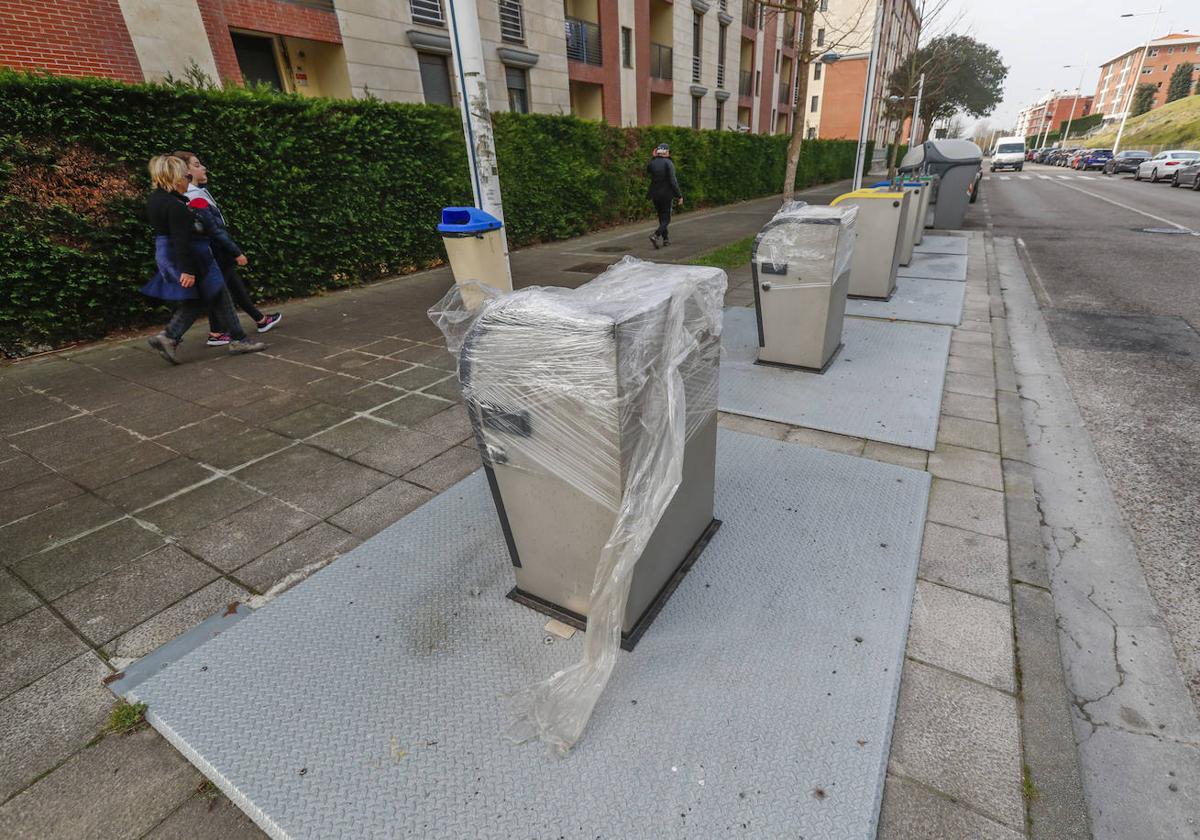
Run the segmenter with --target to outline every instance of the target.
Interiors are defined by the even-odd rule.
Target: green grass
[[[144,716],[147,707],[145,703],[131,704],[121,700],[112,710],[103,732],[118,734],[130,732],[140,727],[144,722]]]
[[[753,235],[728,244],[688,261],[688,264],[710,266],[728,270],[736,268],[749,263],[753,244],[756,237]]]
[[[1031,802],[1040,798],[1040,793],[1033,781],[1028,765],[1023,765],[1022,784],[1024,796],[1026,800]]]
[[[1159,146],[1169,148],[1200,148],[1200,96],[1193,95],[1167,104],[1137,117],[1130,117],[1127,122],[1121,145],[1121,149],[1135,149],[1145,146]],[[1114,123],[1112,127],[1083,141],[1091,148],[1111,148],[1116,136],[1118,124]]]

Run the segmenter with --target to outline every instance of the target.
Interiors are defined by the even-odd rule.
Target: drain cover
[[[1152,227],[1139,229],[1142,232],[1157,234],[1178,235],[1189,234],[1193,234],[1192,230],[1180,227]]]
[[[574,272],[594,274],[598,274],[604,272],[610,265],[606,263],[596,262],[586,262],[562,269],[569,272]]]

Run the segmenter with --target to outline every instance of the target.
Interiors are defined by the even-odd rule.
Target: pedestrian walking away
[[[675,165],[671,159],[669,146],[665,143],[659,145],[654,149],[652,158],[645,169],[650,179],[648,195],[654,205],[658,218],[658,228],[648,237],[655,249],[670,244],[668,227],[672,212],[672,207],[676,202],[682,208],[683,198],[677,179]]]
[[[261,351],[267,347],[262,342],[249,342],[239,323],[221,272],[212,253],[203,223],[186,204],[186,163],[171,155],[159,155],[150,160],[148,170],[154,188],[148,199],[147,215],[155,237],[155,256],[158,272],[140,291],[148,296],[178,304],[166,328],[149,340],[150,346],[172,364],[178,364],[177,348],[187,330],[200,315],[213,312],[222,331],[230,334],[229,353],[236,354]]]
[[[225,216],[209,189],[207,169],[192,151],[177,151],[173,153],[187,165],[188,186],[186,192],[190,207],[196,212],[205,225],[213,253],[233,302],[254,320],[258,333],[265,333],[277,325],[283,317],[279,312],[265,314],[256,307],[237,270],[248,265],[248,259],[229,233]],[[210,332],[207,342],[208,346],[219,346],[231,343],[231,335],[220,329],[214,318],[210,314]]]

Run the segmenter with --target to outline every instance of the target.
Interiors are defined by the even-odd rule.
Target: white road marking
[[[1037,176],[1039,179],[1046,180],[1052,180],[1051,176],[1045,175],[1039,175]]]
[[[1059,180],[1071,180],[1071,177],[1066,175],[1060,175],[1056,176]]]
[[[1200,237],[1200,233],[1184,225],[1164,217],[1158,216],[1135,207],[1128,205],[1105,196],[1083,188],[1066,184],[1059,184],[1067,188],[1091,196],[1116,206],[1183,230],[1189,231],[1192,236]]]
[[[1017,175],[1019,176],[1014,176],[1022,180],[1030,180],[1032,176],[1026,175]]]
[[[1001,180],[1006,180],[1004,181],[1010,180],[1012,176],[1002,175],[1000,176],[996,176]]]

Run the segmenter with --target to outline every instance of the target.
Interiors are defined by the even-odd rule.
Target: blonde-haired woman
[[[183,336],[197,318],[211,310],[234,340],[227,347],[231,354],[257,352],[267,348],[264,343],[247,341],[234,310],[231,299],[212,254],[203,226],[186,204],[187,171],[185,163],[175,156],[157,155],[150,160],[148,170],[154,188],[148,199],[148,217],[155,236],[155,258],[159,271],[141,290],[144,295],[179,303],[165,330],[149,339],[150,346],[172,364],[178,364],[176,350]]]

